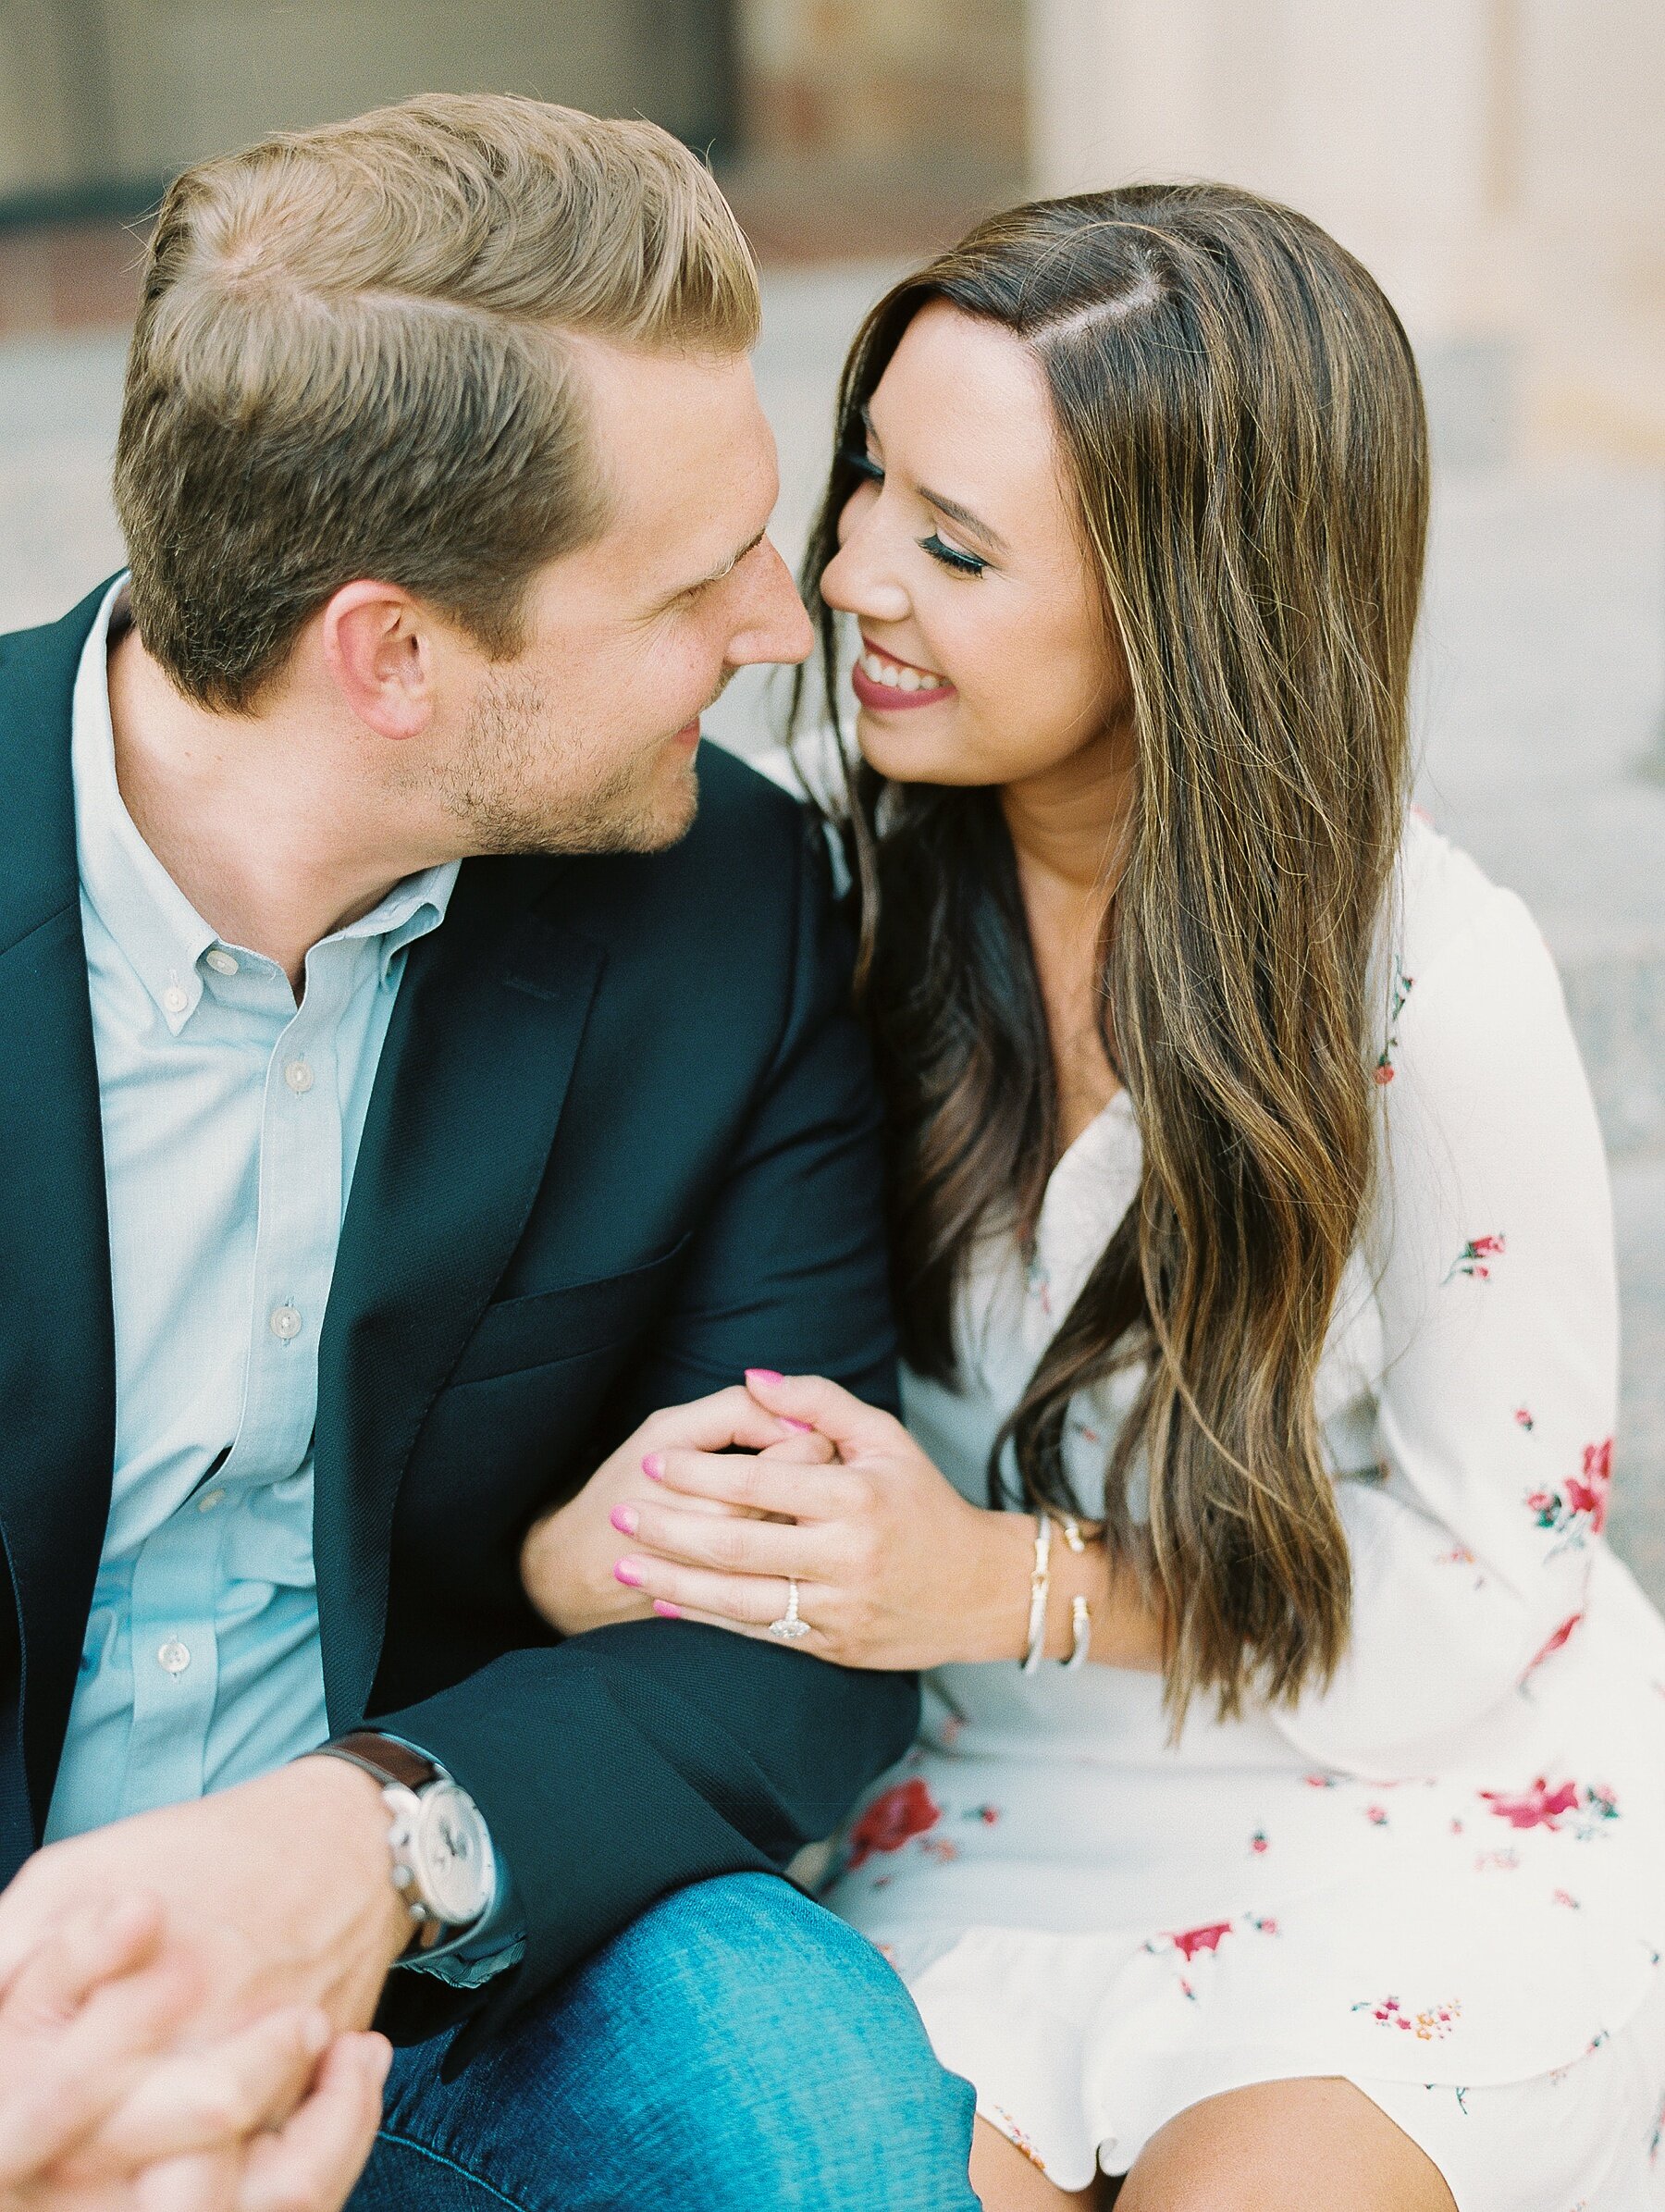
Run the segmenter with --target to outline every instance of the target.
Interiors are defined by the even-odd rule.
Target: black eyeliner
[[[944,566],[958,574],[968,575],[980,575],[988,564],[981,559],[950,547],[933,531],[918,542],[922,550]]]

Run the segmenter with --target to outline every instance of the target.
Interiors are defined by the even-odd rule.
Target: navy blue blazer
[[[516,1552],[532,1518],[570,1496],[648,1411],[734,1383],[747,1365],[822,1373],[894,1407],[894,1354],[882,1216],[880,1116],[864,1042],[849,1009],[850,944],[831,901],[820,836],[792,801],[744,764],[707,746],[697,823],[677,846],[657,855],[466,860],[444,925],[412,947],[370,1104],[320,1342],[314,1532],[324,1674],[332,1728],[377,1722],[431,1750],[478,1799],[513,1879],[528,1928],[524,1962],[491,1984],[476,2033],[536,1996],[662,1894],[701,1877],[782,1867],[908,1744],[918,1713],[913,1678],[845,1671],[783,1648],[685,1623],[625,1623],[563,1642],[541,1623],[520,1592]],[[0,1585],[0,1882],[37,1846],[63,1742],[108,1505],[114,1439],[113,1328],[97,1083],[79,900],[69,758],[71,686],[104,587],[57,624],[0,637],[0,1536],[10,1577]],[[405,2033],[427,2032],[468,2001],[401,1974]]]

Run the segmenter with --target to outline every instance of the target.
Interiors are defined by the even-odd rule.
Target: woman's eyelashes
[[[933,531],[917,542],[932,559],[956,575],[971,576],[980,575],[988,564],[984,561],[944,541],[937,532]],[[845,449],[842,457],[856,474],[875,484],[883,484],[885,474],[882,466],[867,450],[851,446]]]
[[[923,550],[941,564],[958,575],[975,576],[982,574],[987,565],[985,561],[945,543],[934,530],[918,542]]]

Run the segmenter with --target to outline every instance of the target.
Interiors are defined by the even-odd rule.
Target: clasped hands
[[[123,1903],[86,1908],[60,1922],[0,1978],[0,2212],[336,2212],[356,2178],[373,2142],[391,2049],[378,2034],[338,2033],[318,2007],[281,2006],[205,2046],[170,2048],[198,1990],[182,1959],[168,1947],[162,1900],[141,1893]]]
[[[523,1575],[534,1604],[563,1634],[655,1613],[764,1638],[786,1605],[788,1576],[798,1582],[800,1614],[811,1631],[792,1648],[843,1665],[879,1670],[929,1669],[944,1663],[1020,1658],[1024,1650],[1035,1523],[1027,1515],[982,1509],[966,1501],[895,1419],[824,1378],[749,1370],[746,1384],[666,1415],[662,1440],[649,1420],[573,1501],[534,1526],[522,1553]],[[1108,1613],[1112,1576],[1101,1546],[1059,1570]],[[1068,1592],[1060,1591],[1054,1657],[1067,1645]]]

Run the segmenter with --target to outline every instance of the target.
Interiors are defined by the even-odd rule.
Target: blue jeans
[[[526,2013],[450,2083],[438,2075],[446,2037],[399,2052],[388,2082],[382,2132],[348,2209],[352,2212],[978,2212],[968,2177],[974,2093],[937,2063],[906,1988],[874,1948],[782,1880],[746,1873],[701,1883],[660,1902]]]

